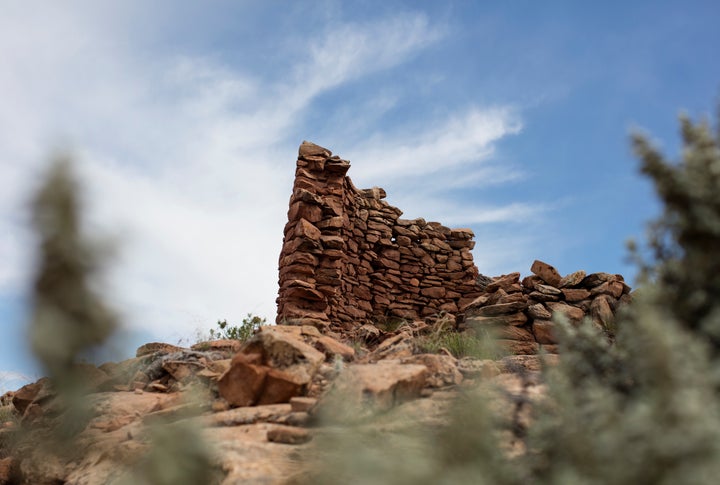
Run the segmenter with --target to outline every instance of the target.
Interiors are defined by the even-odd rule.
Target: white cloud
[[[208,327],[217,317],[238,321],[248,311],[274,318],[278,257],[291,187],[297,141],[289,139],[318,95],[339,85],[400,64],[440,37],[423,15],[403,15],[373,23],[335,25],[308,45],[308,55],[271,79],[263,79],[203,57],[155,58],[130,38],[113,37],[123,33],[116,27],[103,31],[114,20],[100,11],[80,12],[53,8],[48,18],[29,10],[15,10],[0,25],[0,92],[13,94],[0,114],[0,177],[3,181],[0,233],[15,235],[0,242],[0,259],[11,262],[0,278],[0,292],[14,291],[25,283],[28,257],[15,257],[20,253],[28,254],[28,234],[24,221],[17,218],[54,142],[65,141],[76,153],[93,232],[117,237],[121,253],[111,268],[108,293],[129,324],[165,339],[171,332],[186,336],[197,325]],[[441,140],[460,152],[462,140],[447,132]],[[472,126],[484,123],[482,116],[470,115]],[[476,142],[472,154],[484,143]]]
[[[322,39],[311,43],[309,61],[297,67],[295,76],[297,83],[295,99],[302,103],[328,89],[367,74],[393,67],[440,38],[443,34],[438,28],[430,28],[426,15],[421,14],[406,14],[366,24],[343,24],[332,26]]]
[[[1,395],[10,390],[16,390],[22,386],[29,383],[33,380],[32,378],[17,372],[7,371],[0,371],[0,395]]]
[[[438,126],[430,126],[419,132],[410,134],[406,133],[377,134],[355,150],[351,150],[354,160],[358,161],[353,168],[353,177],[361,181],[404,179],[411,177],[425,177],[432,174],[443,173],[450,169],[468,165],[476,166],[489,159],[494,152],[494,143],[506,136],[519,133],[522,127],[517,115],[507,108],[473,108],[459,115],[455,115],[444,121]]]

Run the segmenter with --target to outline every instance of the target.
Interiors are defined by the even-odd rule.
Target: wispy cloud
[[[454,115],[445,120],[435,121],[421,131],[413,133],[376,134],[360,146],[351,151],[353,158],[359,161],[353,169],[353,176],[360,180],[382,179],[389,180],[400,178],[419,177],[445,172],[450,169],[470,165],[477,166],[490,159],[494,151],[494,143],[506,136],[519,133],[522,127],[519,117],[511,109],[494,107],[485,109],[473,108],[463,113]]]
[[[0,370],[0,395],[10,390],[15,390],[24,385],[34,380],[30,377],[17,372],[8,371],[4,371]]]
[[[415,13],[401,15],[369,23],[333,25],[323,37],[310,43],[310,53],[308,61],[296,67],[295,80],[297,84],[294,99],[301,103],[326,90],[368,74],[396,66],[429,45],[441,38],[442,29],[430,27],[428,19],[424,14]]]
[[[318,95],[343,84],[400,65],[442,36],[422,14],[405,14],[365,24],[338,23],[308,41],[306,54],[268,79],[206,57],[154,58],[151,51],[138,56],[139,46],[106,38],[102,43],[84,42],[84,32],[92,40],[104,23],[113,20],[100,15],[92,20],[65,12],[50,31],[73,32],[77,42],[54,46],[55,39],[44,35],[44,21],[28,12],[16,12],[15,22],[34,27],[3,34],[7,46],[27,35],[24,55],[0,58],[0,91],[11,92],[14,105],[0,113],[0,127],[14,130],[0,132],[0,177],[14,176],[13,194],[0,210],[0,232],[17,236],[2,239],[0,258],[11,263],[2,276],[0,291],[16,290],[27,278],[26,258],[15,258],[19,251],[29,255],[27,227],[13,215],[22,207],[40,172],[50,140],[68,140],[77,156],[79,172],[84,182],[91,231],[116,237],[121,251],[111,270],[108,293],[129,324],[167,338],[169,332],[186,335],[198,326],[207,327],[217,318],[240,319],[247,311],[274,317],[277,276],[276,270],[291,185],[297,140],[293,138]],[[29,74],[19,67],[29,62]]]

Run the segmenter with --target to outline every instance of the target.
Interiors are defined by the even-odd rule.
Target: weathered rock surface
[[[424,386],[429,372],[427,366],[414,364],[402,364],[390,361],[382,361],[377,364],[360,364],[348,366],[335,381],[333,387],[330,391],[318,405],[318,414],[330,421],[348,421],[364,419],[378,412],[386,411],[404,401],[419,397]]]

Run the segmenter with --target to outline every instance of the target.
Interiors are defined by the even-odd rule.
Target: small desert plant
[[[383,317],[378,317],[371,323],[375,326],[384,332],[391,333],[395,332],[401,327],[410,322],[406,319],[401,317],[393,316],[381,316]]]
[[[415,341],[418,348],[421,352],[430,353],[439,353],[444,351],[457,358],[468,357],[472,357],[482,359],[496,359],[505,355],[500,351],[491,335],[485,334],[478,336],[468,332],[460,332],[448,329],[440,332],[434,332],[428,335],[417,337]]]
[[[211,340],[225,339],[238,340],[244,342],[254,335],[258,329],[266,324],[267,319],[249,313],[242,321],[241,325],[237,326],[233,326],[228,324],[227,320],[217,321],[217,329],[211,329],[209,333]]]

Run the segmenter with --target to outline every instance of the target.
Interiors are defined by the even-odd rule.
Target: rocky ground
[[[448,355],[412,353],[412,339],[406,329],[397,331],[388,337],[370,353],[350,346],[309,326],[269,326],[263,328],[242,348],[237,340],[205,342],[188,349],[162,344],[148,344],[138,349],[136,358],[115,364],[82,367],[93,390],[85,398],[91,410],[91,419],[74,443],[74,453],[63,458],[45,453],[33,443],[19,443],[4,452],[0,465],[0,483],[34,483],[101,484],[119,482],[126,471],[124,464],[140,461],[149,452],[148,429],[182,423],[200,430],[206,444],[212,448],[224,484],[249,483],[283,483],[304,470],[303,450],[312,445],[313,435],[323,432],[323,424],[357,422],[370,415],[383,415],[392,411],[419,422],[445,419],[452,399],[465,388],[481,380],[495,380],[516,394],[529,392],[522,377],[513,372],[519,368],[534,372],[540,368],[538,356],[514,356],[495,361],[466,358],[458,360]],[[4,422],[2,432],[6,445],[21,427],[44,426],[57,417],[59,402],[48,381],[43,379],[2,397],[2,404],[19,418]]]
[[[141,346],[132,360],[95,366],[83,363],[75,369],[87,386],[82,400],[88,410],[77,435],[59,450],[45,446],[44,431],[67,419],[68,412],[47,378],[0,397],[3,420],[0,436],[0,483],[121,484],[158,450],[151,442],[165,428],[179,434],[159,445],[176,458],[175,450],[199,448],[198,453],[209,453],[221,484],[294,482],[307,473],[309,451],[326,430],[358,425],[375,426],[389,434],[401,423],[393,416],[404,416],[403,423],[447,423],[455,397],[480,384],[497,384],[500,391],[487,398],[508,418],[507,432],[499,444],[509,454],[523,453],[522,430],[527,428],[528,406],[544,392],[539,376],[542,362],[556,363],[558,355],[511,355],[498,360],[464,357],[458,360],[442,347],[435,353],[422,353],[421,338],[440,332],[466,330],[471,335],[474,320],[504,327],[503,340],[523,329],[535,341],[534,333],[541,334],[528,324],[545,323],[554,302],[582,312],[602,325],[613,316],[595,310],[600,299],[614,311],[621,297],[629,292],[619,276],[575,274],[568,280],[547,285],[548,277],[536,276],[520,283],[518,273],[486,280],[487,294],[466,308],[466,319],[443,318],[432,321],[404,321],[396,329],[366,324],[345,335],[307,325],[262,326],[247,342],[220,340],[199,343],[188,349],[155,342]]]

